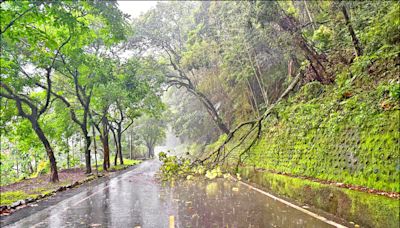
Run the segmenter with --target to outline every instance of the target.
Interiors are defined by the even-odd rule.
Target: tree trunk
[[[121,128],[119,128],[117,134],[118,145],[118,149],[120,164],[122,165],[124,164],[123,160],[122,149],[122,132]]]
[[[73,165],[72,163],[73,167],[75,166],[74,159],[75,155],[76,141],[75,142],[74,138],[72,138],[72,147],[71,152],[72,152],[70,160],[72,157]]]
[[[116,151],[114,159],[114,166],[118,165],[117,164],[117,161],[119,153],[118,141],[114,130],[111,130],[112,132],[115,145]]]
[[[208,98],[202,93],[197,91],[193,91],[194,94],[199,97],[202,102],[206,107],[212,117],[213,121],[216,123],[218,127],[223,133],[228,134],[230,133],[229,129],[222,120],[214,106]]]
[[[50,180],[52,182],[57,182],[59,181],[57,168],[56,161],[53,150],[48,140],[44,134],[43,130],[40,128],[39,124],[34,118],[30,119],[32,126],[35,132],[44,146],[50,162],[50,171],[51,169]]]
[[[31,161],[30,160],[28,164],[29,174],[33,174],[34,173],[34,169],[33,169]]]
[[[91,156],[90,151],[91,139],[88,135],[87,137],[88,134],[86,134],[85,139],[85,158],[86,170],[86,174],[88,174],[92,173],[91,164]]]
[[[114,158],[114,166],[118,165],[117,164],[118,157],[119,153],[118,154],[118,149],[116,149],[116,152]]]
[[[246,95],[251,106],[251,108],[255,117],[259,116],[258,115],[253,103],[253,99],[250,93],[251,92],[247,90]]]
[[[37,172],[38,160],[37,156],[38,158],[36,151],[34,154],[34,163],[33,168],[34,172]]]
[[[230,132],[228,127],[222,120],[213,104],[204,94],[197,90],[191,81],[186,75],[177,65],[172,59],[169,50],[166,50],[170,58],[170,62],[175,70],[178,71],[178,72],[180,76],[183,80],[187,80],[189,82],[184,82],[177,80],[172,79],[168,82],[173,84],[170,85],[177,85],[178,87],[183,86],[191,93],[199,99],[205,107],[211,116],[213,120],[221,131],[226,134],[229,134]]]
[[[357,56],[361,56],[363,53],[363,49],[359,40],[356,35],[351,23],[349,15],[347,10],[345,6],[346,5],[342,5],[341,10],[344,16],[347,27],[352,39],[353,44],[356,51]]]
[[[267,93],[264,87],[261,77],[261,72],[256,70],[256,63],[253,62],[253,57],[250,52],[250,47],[249,47],[246,42],[245,46],[247,50],[247,52],[248,60],[249,60],[252,67],[253,72],[255,77],[263,99],[266,106],[268,105],[268,98]],[[255,61],[257,61],[256,58]]]
[[[106,170],[109,168],[110,168],[110,157],[109,140],[108,121],[106,117],[103,117],[102,122],[103,131],[101,135],[101,139],[103,147],[103,154],[104,152],[103,161],[103,169]]]
[[[129,148],[130,150],[129,149],[130,153],[130,158],[132,161],[132,134],[130,134],[129,137]]]
[[[93,138],[93,142],[95,155],[95,162],[96,174],[98,177],[98,168],[97,157],[97,153],[96,140],[95,127],[96,126],[92,125]]]
[[[299,69],[300,65],[298,62],[298,61],[295,55],[294,54],[290,54],[290,57],[288,61],[288,75],[291,77],[295,77],[296,75],[296,70]]]
[[[66,141],[67,139],[67,167],[69,170],[70,166],[70,158],[69,143],[69,138],[67,137]]]
[[[82,155],[83,157],[84,151],[84,147],[82,141],[84,141],[80,139],[79,142],[80,140],[79,144],[80,142],[80,148],[82,151],[80,154],[80,159],[79,157],[80,160],[79,165],[81,165],[83,160]]]
[[[246,80],[248,87],[250,93],[252,98],[253,102],[251,102],[252,107],[254,108],[255,114],[257,118],[260,116],[259,110],[256,98],[253,90],[249,81],[249,79],[246,79]]]
[[[20,160],[16,159],[15,158],[16,162],[16,167],[17,177],[19,177],[19,162],[18,161]]]
[[[148,149],[148,152],[149,158],[154,158],[154,146],[150,145],[147,145]]]
[[[101,139],[102,144],[103,148],[103,169],[106,171],[109,167],[110,169],[110,165],[109,148],[108,135],[106,136],[102,136]]]

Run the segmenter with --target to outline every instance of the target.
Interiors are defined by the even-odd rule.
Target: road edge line
[[[287,201],[283,199],[273,195],[267,192],[253,186],[242,181],[232,178],[237,181],[241,184],[246,186],[262,194],[267,196],[284,204],[300,211],[322,221],[326,223],[334,226],[340,228],[348,228],[348,227],[335,222],[317,214],[303,208]]]

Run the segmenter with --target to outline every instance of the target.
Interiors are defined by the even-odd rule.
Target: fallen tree
[[[266,118],[272,114],[276,106],[285,98],[289,95],[289,94],[303,78],[304,72],[300,71],[286,89],[275,102],[268,107],[268,108],[259,118],[244,122],[240,124],[234,129],[227,134],[227,137],[219,147],[215,150],[203,158],[196,159],[192,164],[197,164],[206,165],[210,168],[214,168],[215,166],[224,162],[226,158],[243,145],[245,141],[252,137],[250,140],[250,144],[239,154],[239,159],[236,165],[236,170],[241,163],[243,155],[244,155],[258,142],[261,137],[262,129],[262,123]],[[235,135],[242,129],[247,126],[251,127],[239,138],[239,142],[226,152],[226,147],[229,142],[231,142]]]

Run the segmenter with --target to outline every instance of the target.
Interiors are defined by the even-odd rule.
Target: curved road
[[[320,228],[332,226],[301,211],[297,210],[239,183],[222,179],[211,181],[188,181],[176,183],[175,186],[165,186],[157,181],[154,176],[160,165],[157,160],[143,162],[135,168],[120,175],[101,182],[82,187],[72,195],[66,197],[53,205],[40,205],[35,208],[27,208],[26,212],[19,212],[6,218],[2,218],[2,224],[6,227],[105,227],[147,227],[152,228],[175,227],[287,227],[313,227]],[[38,204],[46,204],[45,201]]]

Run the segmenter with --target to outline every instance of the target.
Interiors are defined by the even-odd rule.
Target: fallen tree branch
[[[226,159],[235,149],[239,148],[251,133],[257,128],[257,132],[256,136],[245,150],[240,153],[238,162],[236,167],[237,169],[241,161],[241,157],[246,153],[258,142],[261,137],[262,129],[262,123],[272,112],[275,107],[285,98],[286,98],[289,94],[295,87],[303,76],[303,72],[299,72],[287,88],[275,102],[271,105],[269,107],[259,118],[241,123],[234,130],[230,131],[223,143],[214,151],[203,159],[198,159],[193,162],[203,164],[207,161],[215,156],[214,160],[211,164],[211,168],[215,166]],[[237,132],[241,129],[247,125],[251,125],[250,129],[240,138],[239,143],[223,155],[221,160],[221,154],[225,147],[234,137]]]

